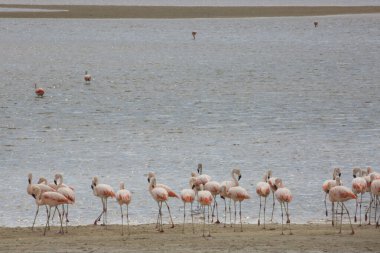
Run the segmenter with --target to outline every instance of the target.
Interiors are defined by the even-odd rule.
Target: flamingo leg
[[[325,214],[327,218],[328,216],[327,203],[326,201],[327,195],[329,193],[325,193],[325,197],[324,201],[325,207]]]
[[[195,232],[194,227],[193,216],[193,212],[192,211],[193,207],[193,203],[191,201],[191,213],[192,223],[193,235]]]
[[[265,226],[266,222],[265,224],[266,215],[265,217],[266,209],[266,203],[267,197],[265,197],[264,200],[264,228],[265,230]]]
[[[164,232],[163,228],[162,219],[162,202],[160,202],[159,206],[159,210],[160,222],[160,226],[158,227],[160,227],[159,231],[162,232]]]
[[[282,236],[284,234],[283,231],[283,209],[282,202],[280,202],[281,210],[282,226],[281,225],[282,231]]]
[[[376,196],[375,209],[375,219],[376,227],[378,227],[378,222],[376,222],[377,212],[378,203],[379,201],[378,196]]]
[[[205,224],[206,220],[204,217],[203,231],[203,237],[205,237]],[[205,208],[203,208],[203,214],[205,218]]]
[[[210,230],[210,223],[208,219],[208,230],[209,232],[208,237],[211,237]],[[210,212],[209,208],[211,207],[209,205],[207,206],[208,210],[208,216]]]
[[[348,215],[351,228],[352,232],[350,233],[353,234],[355,233],[352,225],[350,215],[348,210],[342,201],[341,205],[342,203],[342,214],[343,212],[343,206],[347,212],[347,216]]]
[[[227,207],[225,197],[223,197],[224,202],[225,206],[225,218],[224,227],[226,227],[227,212]]]
[[[334,215],[335,217],[334,213],[335,215],[334,210],[334,202],[332,202],[332,225],[334,228]]]
[[[63,227],[63,219],[65,216],[65,211],[64,204],[62,204],[62,216],[61,214],[60,219],[61,227],[59,233],[64,234]],[[67,230],[67,221],[66,223],[66,232]],[[57,210],[59,210],[58,208]]]
[[[286,208],[285,211],[286,209],[287,221],[289,228],[289,232],[290,230],[289,234],[292,235],[290,224],[290,218],[288,206],[288,201],[286,204]],[[285,203],[284,206],[285,207]]]
[[[129,218],[129,205],[127,205],[127,221],[128,235],[130,235],[130,231]]]
[[[99,216],[95,219],[94,224],[95,225],[97,225],[97,222],[99,222],[104,212],[104,208],[105,210],[104,205],[104,200],[105,199],[101,198],[103,209],[102,207],[102,211]]]
[[[260,202],[259,216],[258,221],[258,226],[260,226],[260,222],[261,210],[262,205],[261,202],[261,196],[259,196]]]
[[[123,220],[123,212],[122,205],[120,205],[121,214],[122,226],[122,232],[121,234],[123,237],[124,233]]]
[[[236,222],[236,201],[234,201],[234,230],[235,232]]]
[[[172,219],[170,208],[166,201],[165,202],[165,203],[167,207],[169,214],[170,220],[172,224],[171,228],[174,228],[174,223]]]
[[[186,206],[186,202],[184,202],[184,212],[183,227],[182,232],[184,235],[185,226],[186,211],[185,213]]]
[[[157,216],[156,229],[159,229],[159,224],[160,214],[159,212]],[[160,208],[160,203],[158,202],[157,202],[159,210]]]
[[[360,216],[360,227],[362,224],[361,212],[362,208],[362,201],[363,193],[361,193],[360,206],[359,214]]]
[[[44,231],[44,235],[43,233],[44,237],[46,234],[46,230],[48,226],[48,222],[50,218],[51,206],[47,212],[47,219]]]
[[[241,228],[241,232],[243,232],[242,220],[241,211],[241,201],[239,201],[239,208],[240,206],[239,212],[240,220]]]
[[[272,190],[272,194],[273,204],[272,211],[271,220],[269,221],[273,222],[273,218],[275,205],[275,200],[274,193]]]
[[[34,230],[34,227],[37,215],[38,215],[39,209],[39,207],[41,206],[37,205],[37,208],[34,219],[32,226],[32,228],[30,229]]]
[[[216,200],[216,196],[215,195],[214,202],[215,200],[216,210],[217,218],[216,223],[219,224],[220,222],[218,216],[218,204]]]
[[[51,218],[52,222],[53,220],[54,219],[57,208],[56,206],[53,213],[53,214]]]
[[[231,215],[232,217],[231,208],[231,197],[229,200],[229,206],[230,220],[230,227],[232,227],[232,220]]]
[[[339,233],[341,233],[342,225],[343,211],[343,205],[341,205],[341,218],[340,225],[340,229]]]
[[[354,222],[356,223],[357,221],[357,211],[359,203],[358,197],[357,199],[356,197],[356,206],[354,218]]]

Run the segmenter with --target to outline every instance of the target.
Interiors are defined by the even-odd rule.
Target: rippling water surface
[[[145,174],[149,171],[156,171],[159,182],[171,185],[177,192],[188,186],[188,178],[199,162],[204,164],[204,172],[218,181],[228,180],[231,168],[240,167],[242,171],[241,185],[250,192],[252,199],[243,204],[244,222],[256,223],[259,206],[254,187],[267,169],[272,169],[275,176],[282,178],[295,196],[290,208],[292,222],[324,221],[322,182],[330,177],[334,166],[344,167],[343,181],[347,184],[351,182],[351,167],[371,165],[379,170],[380,122],[380,15],[348,15],[342,16],[319,17],[319,28],[313,28],[315,17],[232,19],[146,20],[92,20],[2,19],[0,29],[0,166],[2,181],[0,185],[0,226],[31,226],[35,206],[34,201],[26,192],[28,171],[33,173],[35,183],[41,175],[51,180],[56,172],[62,172],[66,183],[75,187],[78,202],[70,210],[71,224],[90,224],[101,210],[101,201],[92,194],[90,187],[92,176],[98,175],[101,181],[117,188],[120,180],[134,193],[129,215],[133,224],[154,222],[157,206],[149,196]],[[112,200],[109,205],[109,219],[111,223],[119,222],[119,207]],[[180,200],[170,200],[175,221],[181,221],[182,204]],[[33,86],[35,82],[46,90],[45,98],[35,98]],[[90,85],[85,85],[83,79],[85,69],[95,78]],[[193,40],[190,33],[194,30],[198,32],[197,40]],[[39,214],[38,225],[44,222],[44,214]],[[281,219],[277,210],[276,220]]]

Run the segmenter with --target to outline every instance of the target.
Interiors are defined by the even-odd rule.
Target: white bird
[[[129,219],[128,208],[131,201],[132,197],[131,193],[127,190],[126,190],[123,182],[120,182],[119,187],[119,189],[116,194],[116,199],[120,206],[122,223],[122,235],[124,235],[123,216],[123,210],[122,206],[125,205],[126,205],[127,209],[127,218],[128,230],[128,234],[130,234],[129,223]]]
[[[231,200],[229,196],[228,195],[228,191],[231,187],[239,185],[238,180],[240,180],[241,176],[240,169],[234,168],[231,172],[232,181],[224,181],[220,184],[221,188],[220,195],[223,200],[224,200],[225,208],[225,218],[224,227],[226,227],[227,208],[226,202],[225,198],[229,198],[229,203],[230,221],[230,225],[232,228],[231,215]],[[238,178],[234,177],[237,176]]]

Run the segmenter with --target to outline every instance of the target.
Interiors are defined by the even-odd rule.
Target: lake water
[[[28,171],[33,173],[35,183],[41,175],[51,180],[56,172],[63,172],[65,183],[75,187],[78,202],[70,210],[71,224],[91,224],[101,211],[101,201],[91,193],[91,177],[98,175],[102,183],[111,184],[116,191],[119,181],[124,181],[127,188],[133,192],[133,201],[130,206],[130,217],[133,224],[155,222],[157,206],[147,191],[148,184],[145,175],[148,171],[156,171],[158,182],[169,184],[177,192],[188,187],[189,174],[196,169],[198,163],[204,163],[204,172],[218,181],[229,180],[231,168],[240,167],[242,172],[241,185],[248,190],[252,198],[243,204],[244,223],[257,223],[259,204],[254,187],[267,169],[273,169],[274,176],[281,177],[295,197],[290,207],[292,223],[324,222],[322,182],[331,177],[333,166],[343,167],[343,182],[350,184],[352,167],[372,165],[377,171],[380,159],[380,15],[344,15],[340,16],[227,19],[148,20],[139,19],[105,20],[2,19],[0,29],[0,168],[2,179],[0,186],[0,226],[30,226],[35,210],[34,200],[26,192]],[[109,222],[120,223],[119,207],[112,199],[109,203]],[[169,200],[175,221],[180,222],[182,218],[182,204],[180,200]],[[45,98],[35,98],[34,83],[46,90]],[[90,85],[85,85],[83,79],[84,71],[89,70],[94,79]],[[43,224],[45,212],[41,212],[37,224]],[[191,31],[198,31],[197,40],[192,40]],[[319,27],[314,29],[313,20],[319,20]],[[278,209],[275,220],[281,221]]]

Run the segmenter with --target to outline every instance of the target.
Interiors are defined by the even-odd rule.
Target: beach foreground
[[[0,4],[0,8],[22,8],[22,11],[12,11],[0,12],[0,18],[90,18],[94,19],[109,18],[174,18],[231,18],[254,17],[296,16],[314,16],[329,15],[352,14],[380,13],[380,6],[317,6],[319,7],[294,6],[253,7],[244,6],[238,7],[213,7],[165,6],[120,6],[78,5],[28,5],[6,4]],[[34,10],[30,12],[24,10],[28,9],[51,10],[48,12]]]
[[[29,228],[0,228],[0,252],[7,252],[130,252],[258,252],[364,252],[378,252],[380,245],[380,229],[375,229],[375,226],[355,226],[355,235],[351,235],[349,225],[344,225],[342,235],[337,230],[326,224],[316,224],[292,225],[293,236],[285,230],[285,235],[281,235],[281,225],[275,224],[268,224],[266,231],[256,225],[244,225],[244,232],[235,232],[231,227],[223,228],[223,225],[212,225],[211,232],[211,237],[202,238],[202,225],[196,225],[196,235],[191,232],[191,224],[187,224],[185,234],[182,234],[182,226],[177,225],[173,230],[166,225],[164,234],[157,232],[152,224],[131,226],[129,235],[121,236],[121,225],[113,225],[106,227],[89,225],[83,226],[69,227],[68,233],[64,235],[57,234],[58,228],[54,227],[43,237],[43,228],[38,228],[33,231]]]

